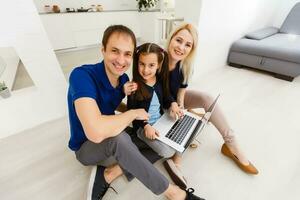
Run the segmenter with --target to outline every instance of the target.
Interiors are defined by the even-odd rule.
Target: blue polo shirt
[[[74,151],[79,150],[81,146],[87,139],[82,126],[76,113],[74,103],[75,100],[82,97],[88,97],[93,98],[96,102],[100,110],[103,115],[114,115],[117,107],[118,107],[125,95],[123,92],[123,86],[129,79],[126,73],[119,77],[119,84],[115,89],[111,84],[107,76],[104,65],[103,61],[100,63],[88,65],[84,65],[80,67],[75,68],[71,73],[69,80],[68,99],[68,105],[70,128],[71,134],[69,142],[69,148]]]

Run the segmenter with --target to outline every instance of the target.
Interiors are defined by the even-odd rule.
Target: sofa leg
[[[294,77],[284,75],[280,74],[274,74],[274,78],[275,76],[276,78],[288,81],[292,82],[294,78]]]
[[[239,64],[233,63],[229,63],[229,67],[230,66],[237,68],[243,68],[244,66]]]

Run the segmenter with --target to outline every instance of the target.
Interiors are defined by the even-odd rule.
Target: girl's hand
[[[178,117],[180,118],[184,115],[183,111],[178,105],[176,102],[173,102],[170,107],[170,116],[175,120],[179,119],[178,118]]]
[[[151,125],[147,124],[148,125],[144,126],[144,133],[147,138],[151,140],[153,140],[157,138],[158,136],[159,138],[159,134]]]
[[[126,96],[130,95],[136,91],[138,87],[137,83],[136,83],[132,81],[129,81],[125,83],[123,87],[123,92],[124,92]]]

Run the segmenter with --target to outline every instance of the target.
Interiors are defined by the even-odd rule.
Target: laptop
[[[166,111],[162,116],[153,126],[159,133],[159,137],[157,139],[168,145],[176,150],[181,153],[185,151],[197,136],[204,128],[208,122],[215,108],[220,95],[220,93],[215,99],[205,114],[201,117],[185,110],[183,111],[184,113],[183,117],[179,119],[174,121],[174,120]]]

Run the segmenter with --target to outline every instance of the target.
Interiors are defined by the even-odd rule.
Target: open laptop
[[[197,135],[201,132],[208,122],[214,110],[220,95],[220,93],[214,101],[202,118],[184,109],[184,116],[176,121],[166,112],[163,115],[153,126],[159,133],[159,137],[157,139],[170,146],[179,152],[184,152]]]

